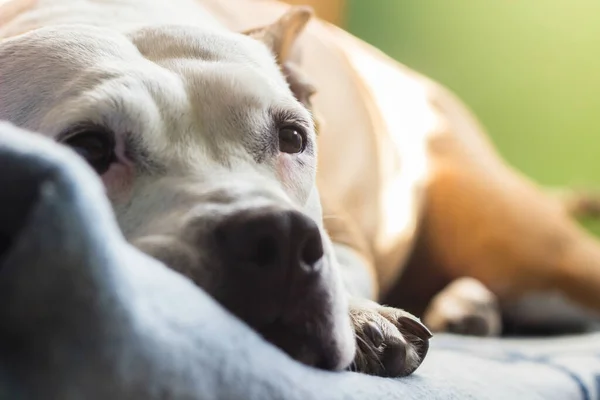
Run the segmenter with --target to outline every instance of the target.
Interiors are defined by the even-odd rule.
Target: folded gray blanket
[[[0,123],[0,361],[0,399],[309,399],[600,399],[600,334],[591,334],[559,339],[470,339],[441,334],[432,340],[428,358],[413,376],[400,379],[379,378],[349,372],[337,373],[321,371],[298,364],[255,334],[191,282],[128,245],[119,232],[99,180],[76,156],[43,138]]]

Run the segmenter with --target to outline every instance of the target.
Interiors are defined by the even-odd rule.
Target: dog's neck
[[[122,31],[134,29],[141,26],[164,24],[191,25],[211,29],[226,29],[213,15],[198,2],[194,0],[158,0],[152,1],[136,0],[9,0],[0,0],[0,39],[18,35],[42,27],[66,24],[82,24],[109,28]]]

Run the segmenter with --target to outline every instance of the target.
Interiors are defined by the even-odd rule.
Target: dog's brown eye
[[[115,146],[114,139],[114,135],[110,132],[100,127],[92,127],[78,130],[67,137],[62,142],[70,147],[86,160],[95,171],[100,175],[106,172],[115,160],[114,148]]]
[[[280,129],[279,132],[279,147],[280,151],[286,153],[290,154],[294,154],[299,153],[303,151],[305,147],[305,139],[300,129],[292,126],[288,126]]]

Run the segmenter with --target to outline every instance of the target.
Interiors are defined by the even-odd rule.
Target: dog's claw
[[[421,340],[421,345],[416,346],[416,350],[419,357],[422,361],[428,353],[429,345],[429,341],[433,336],[430,330],[417,318],[410,314],[399,316],[398,321],[400,325],[401,332],[405,334],[409,334],[416,338]]]
[[[401,325],[403,327],[408,330],[413,334],[419,337],[424,340],[432,338],[433,336],[432,332],[416,317],[410,314],[399,316],[398,321]]]
[[[382,331],[374,322],[370,321],[365,324],[363,328],[364,333],[370,340],[374,347],[378,348],[382,345],[384,341],[384,337]]]
[[[384,369],[383,376],[395,377],[408,375],[404,372],[407,370],[406,362],[407,363],[407,342],[398,338],[394,338],[386,343],[381,360]]]

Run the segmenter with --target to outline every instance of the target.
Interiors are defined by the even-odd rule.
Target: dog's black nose
[[[224,255],[232,262],[243,268],[254,268],[258,271],[271,272],[275,269],[293,268],[294,273],[309,274],[319,269],[324,252],[319,228],[313,220],[298,211],[265,208],[263,209],[250,209],[238,212],[225,218],[216,229],[215,236]]]

